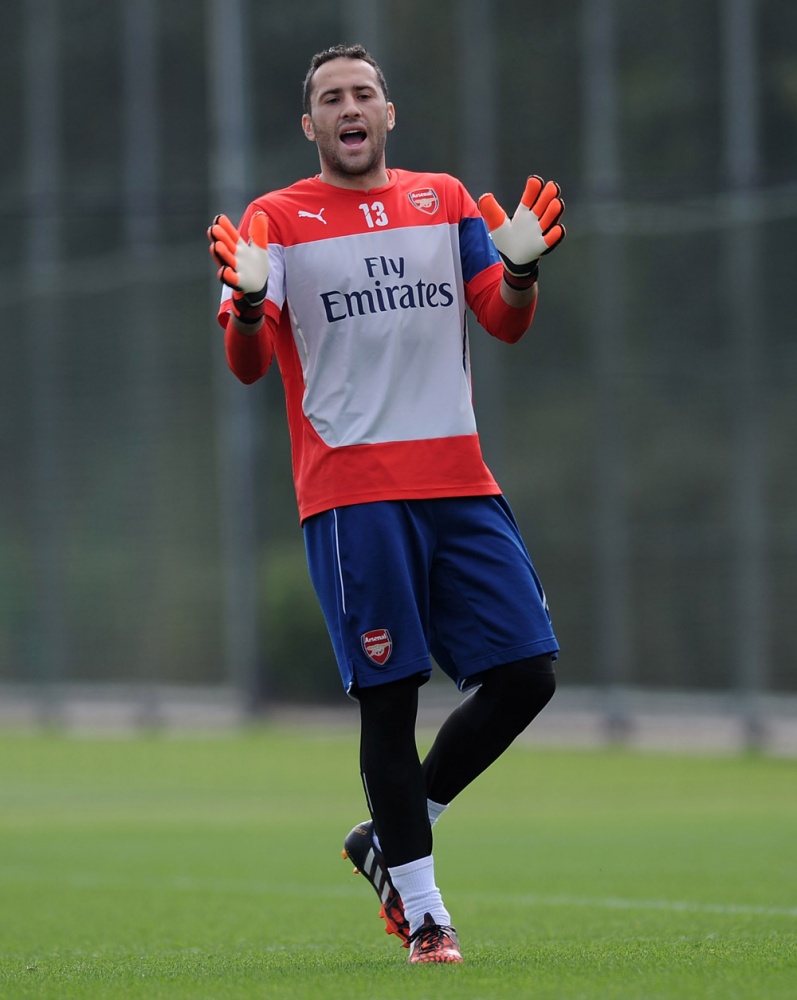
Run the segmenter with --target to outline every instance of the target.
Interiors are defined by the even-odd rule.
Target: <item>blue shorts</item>
[[[354,696],[358,690],[415,675],[423,682],[431,676],[433,658],[462,690],[480,683],[480,674],[494,666],[558,651],[544,593],[507,501],[501,495],[402,501],[381,501],[335,508],[307,518],[303,526],[310,575],[323,611],[345,689]]]

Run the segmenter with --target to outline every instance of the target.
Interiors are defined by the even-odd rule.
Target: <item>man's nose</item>
[[[354,95],[348,95],[344,97],[341,112],[344,117],[360,117],[360,109],[358,104]]]

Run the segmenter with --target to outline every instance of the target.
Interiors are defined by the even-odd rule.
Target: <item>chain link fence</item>
[[[636,689],[717,692],[732,696],[754,739],[761,697],[794,692],[793,597],[797,590],[797,360],[791,275],[797,236],[797,18],[790,6],[771,0],[730,0],[702,5],[673,0],[643,12],[629,0],[586,0],[553,5],[531,20],[525,4],[501,2],[297,4],[132,0],[116,5],[30,0],[23,11],[0,14],[15,42],[1,70],[7,94],[21,80],[24,99],[3,105],[6,144],[0,169],[5,362],[0,368],[0,682],[38,690],[43,706],[69,682],[233,687],[248,707],[279,701],[329,701],[340,697],[336,668],[307,575],[292,489],[282,393],[276,371],[255,387],[239,386],[225,368],[204,230],[217,210],[234,215],[252,195],[317,171],[316,154],[299,132],[301,79],[312,52],[340,40],[363,39],[385,66],[398,114],[388,164],[456,173],[478,194],[489,186],[507,206],[514,204],[530,171],[558,178],[567,199],[568,240],[542,267],[540,308],[532,333],[512,349],[473,331],[476,404],[486,456],[514,508],[549,596],[561,648],[561,686],[598,687],[613,725],[623,727],[623,692]]]

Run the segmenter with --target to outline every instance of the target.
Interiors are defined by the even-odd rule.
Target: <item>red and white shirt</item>
[[[380,500],[498,494],[500,490],[482,459],[472,404],[470,365],[465,310],[470,305],[482,325],[493,335],[509,342],[517,341],[531,322],[535,306],[512,310],[499,296],[502,265],[474,201],[460,183],[449,175],[390,170],[387,185],[365,192],[338,188],[313,177],[255,199],[248,207],[238,228],[246,240],[251,214],[263,210],[269,217],[270,272],[264,325],[256,337],[239,334],[228,321],[231,291],[225,287],[218,318],[226,330],[227,359],[234,374],[247,384],[263,376],[276,355],[285,388],[295,484],[301,520],[335,506]]]

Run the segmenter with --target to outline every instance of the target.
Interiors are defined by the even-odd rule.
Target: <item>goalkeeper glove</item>
[[[565,237],[566,229],[558,221],[565,209],[558,184],[552,181],[546,183],[537,175],[528,176],[524,193],[511,221],[491,193],[483,194],[478,201],[478,206],[490,232],[494,244],[504,263],[504,280],[515,290],[527,289],[537,280],[539,258],[554,249]]]
[[[268,216],[262,212],[255,212],[249,223],[250,241],[245,242],[236,228],[226,215],[217,215],[208,230],[211,257],[220,265],[218,275],[220,281],[233,289],[232,308],[236,317],[244,323],[253,324],[259,321],[264,314],[267,285],[270,269],[268,251]]]

